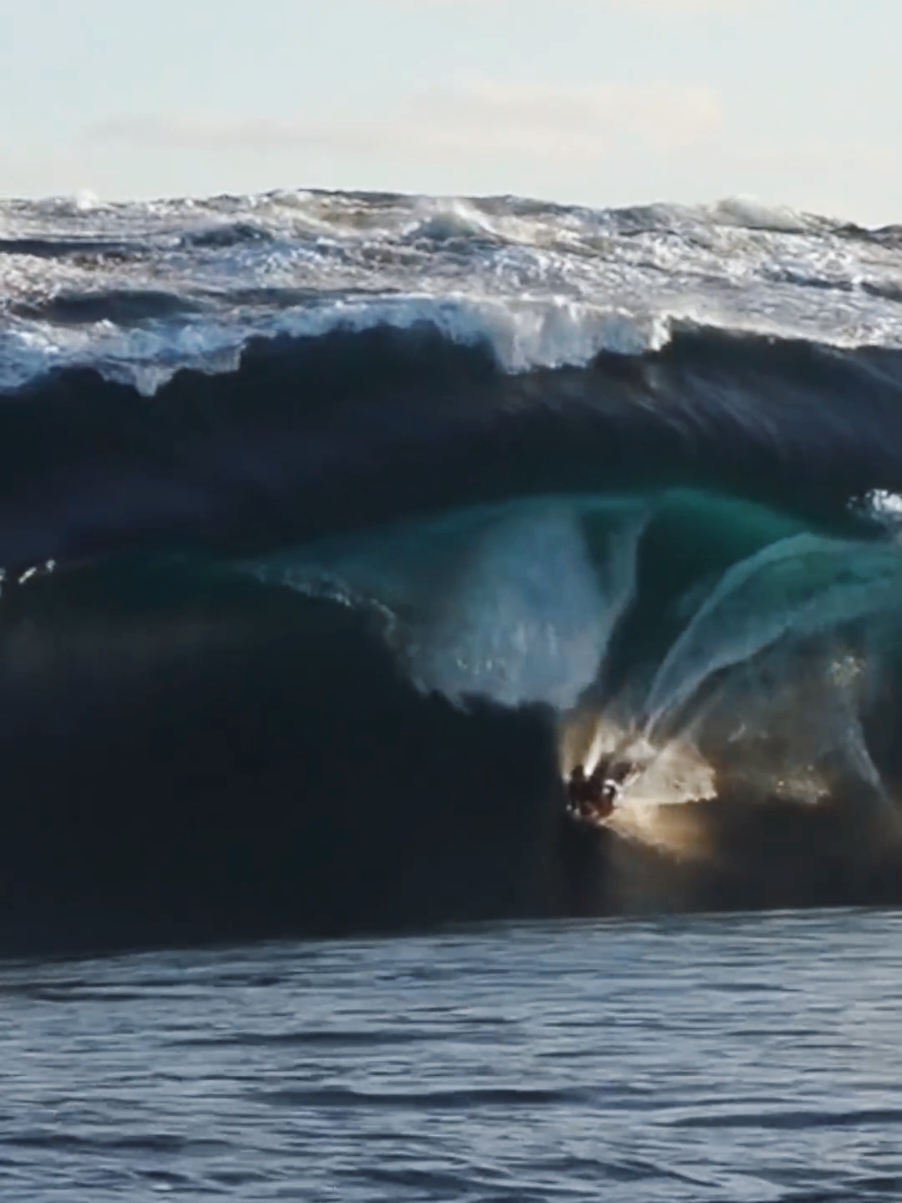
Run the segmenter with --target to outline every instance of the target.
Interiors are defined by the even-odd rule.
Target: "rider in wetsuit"
[[[586,818],[607,819],[613,811],[616,799],[620,791],[617,782],[609,778],[609,764],[603,757],[590,776],[586,777],[584,768],[581,764],[576,766],[571,773],[568,782],[568,808],[571,813],[579,817]]]

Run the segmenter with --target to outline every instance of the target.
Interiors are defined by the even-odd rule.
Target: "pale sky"
[[[122,0],[0,0],[0,196],[92,193],[111,199],[311,187],[407,191],[459,195],[510,193],[602,206],[664,201],[703,202],[738,195],[875,224],[902,222],[902,0]]]

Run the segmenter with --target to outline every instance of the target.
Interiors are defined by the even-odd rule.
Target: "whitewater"
[[[662,347],[674,330],[693,325],[845,346],[902,346],[898,307],[902,290],[902,227],[875,230],[737,199],[699,208],[660,205],[603,211],[508,198],[448,199],[303,191],[105,205],[93,199],[0,203],[0,248],[4,254],[2,385],[11,389],[54,367],[85,365],[150,395],[180,367],[216,372],[235,370],[241,350],[253,337],[320,335],[330,330],[429,322],[450,339],[464,343],[488,342],[506,372],[585,364],[603,350],[629,354]]]

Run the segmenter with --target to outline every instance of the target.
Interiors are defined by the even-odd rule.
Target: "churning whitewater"
[[[522,200],[283,192],[260,196],[110,205],[89,201],[0,204],[0,564],[4,565],[0,669],[8,835],[2,855],[9,914],[29,915],[22,940],[54,943],[431,922],[438,919],[682,907],[866,901],[902,897],[898,725],[902,662],[902,227],[876,230],[744,202],[595,211]],[[616,802],[602,825],[569,822],[564,784],[576,768],[607,776]]]

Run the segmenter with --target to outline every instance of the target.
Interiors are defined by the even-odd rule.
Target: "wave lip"
[[[615,494],[683,486],[753,499],[827,525],[876,525],[865,498],[902,492],[902,353],[888,348],[836,348],[700,330],[676,332],[666,347],[639,355],[601,354],[586,368],[555,368],[514,375],[502,371],[488,344],[455,342],[430,323],[416,323],[402,331],[393,326],[251,341],[230,372],[178,371],[152,397],[90,369],[60,371],[36,380],[0,404],[0,473],[9,485],[0,502],[0,564],[17,574],[50,560],[62,564],[139,547],[173,546],[230,555],[253,555],[358,527],[536,494]],[[78,325],[67,329],[74,340],[90,336]],[[189,314],[181,330],[189,342],[193,320]]]

